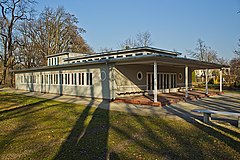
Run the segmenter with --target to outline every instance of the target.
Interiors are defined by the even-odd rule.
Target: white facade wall
[[[46,93],[52,93],[68,95],[72,95],[88,97],[102,98],[107,99],[111,99],[111,79],[110,75],[109,66],[105,64],[96,66],[93,65],[91,66],[86,66],[81,68],[77,68],[65,69],[49,71],[41,71],[21,73],[15,73],[16,85],[16,89],[18,89],[30,91],[34,91]],[[60,83],[60,75],[63,75],[63,84]],[[90,75],[92,75],[92,85],[90,85]],[[81,82],[84,79],[84,84],[79,83],[79,77]],[[89,76],[88,80],[89,84],[87,84],[87,73]],[[68,77],[69,74],[69,81],[64,77]],[[83,73],[84,78],[81,77]],[[79,73],[81,74],[80,77]],[[76,74],[76,80],[75,79]]]

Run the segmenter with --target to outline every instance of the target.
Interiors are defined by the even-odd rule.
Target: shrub
[[[239,88],[240,88],[240,81],[235,81],[234,83],[234,87]]]
[[[214,84],[214,79],[212,77],[208,82],[208,84]]]

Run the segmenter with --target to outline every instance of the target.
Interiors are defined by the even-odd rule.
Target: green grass
[[[0,92],[0,159],[98,159],[107,159],[108,156],[111,159],[240,159],[240,133],[239,129],[231,129],[215,125],[211,126],[205,125],[197,121],[184,120],[179,118],[139,116],[93,108],[90,106],[83,106],[75,104],[64,103],[45,99],[29,97],[18,94]]]

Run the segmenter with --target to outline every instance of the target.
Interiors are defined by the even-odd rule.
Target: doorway
[[[177,82],[176,73],[158,73],[157,76],[157,90],[164,93],[168,93],[173,89],[177,88]],[[148,72],[150,73],[147,73],[147,90],[149,91],[153,91],[154,89],[154,74],[152,72]]]

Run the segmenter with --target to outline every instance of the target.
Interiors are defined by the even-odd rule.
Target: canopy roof
[[[110,63],[114,63],[116,65],[137,64],[148,64],[152,65],[154,61],[157,61],[158,65],[163,66],[174,66],[176,67],[187,66],[193,70],[202,69],[215,69],[228,68],[229,66],[219,64],[200,61],[187,58],[183,57],[179,57],[180,53],[176,52],[147,47],[142,47],[138,48],[113,51],[102,53],[101,56],[112,55],[116,55],[128,53],[149,52],[154,54],[145,54],[137,56],[123,57],[116,58],[110,59],[101,59],[76,63],[71,63],[53,66],[46,66],[38,68],[33,68],[21,70],[15,70],[12,72],[19,73],[17,72],[39,71],[54,70],[62,68],[75,68],[79,66],[85,66]],[[78,59],[83,57],[72,57],[74,58],[69,58],[69,60]],[[99,54],[95,54],[97,55],[90,55],[85,57],[99,56]]]

